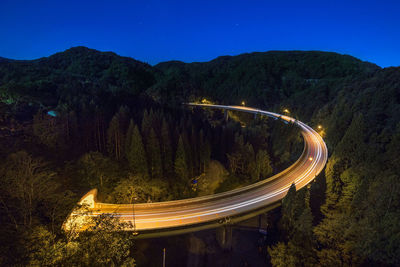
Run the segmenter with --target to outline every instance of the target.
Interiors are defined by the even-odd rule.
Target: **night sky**
[[[120,55],[127,56],[152,64],[169,60],[179,60],[187,62],[200,61],[207,61],[222,55],[235,55],[247,52],[275,50],[314,50],[333,51],[354,56],[377,64],[383,67],[400,65],[400,1],[337,0],[299,1],[258,1],[254,0],[236,1],[189,1],[153,0],[131,1],[82,1],[0,0],[0,56],[15,59],[33,59],[53,54],[75,46],[85,46],[103,51],[113,51]]]

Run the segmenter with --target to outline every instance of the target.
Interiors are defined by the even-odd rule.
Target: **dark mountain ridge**
[[[73,100],[66,100],[82,95],[89,98],[103,92],[110,93],[126,92],[132,94],[138,94],[142,92],[151,85],[155,83],[154,71],[150,65],[135,60],[131,58],[121,57],[111,52],[101,52],[84,47],[75,47],[48,57],[27,61],[0,62],[0,94],[5,98],[17,100],[28,99],[29,101],[38,102],[46,106],[54,106],[58,104],[60,100],[63,102],[69,102]]]
[[[200,97],[207,97],[217,101],[224,101],[235,103],[244,100],[250,104],[257,105],[275,105],[295,93],[303,92],[312,87],[333,80],[338,80],[350,77],[369,75],[380,68],[371,63],[361,61],[353,57],[330,52],[310,51],[281,51],[259,52],[234,56],[223,56],[208,62],[198,63],[185,63],[177,61],[162,62],[153,67],[128,57],[121,57],[112,52],[102,52],[84,47],[74,47],[63,52],[57,53],[51,56],[34,60],[14,61],[0,61],[0,96],[11,101],[19,101],[23,99],[40,103],[45,106],[55,106],[60,102],[75,105],[79,99],[89,99],[100,94],[111,94],[148,95],[159,102],[170,105],[176,105],[188,100],[194,100]]]
[[[0,57],[0,62],[7,62],[14,61],[12,59],[4,58],[5,57]]]
[[[220,57],[208,62],[199,63],[165,62],[154,66],[163,73],[158,82],[147,91],[156,99],[167,104],[174,100],[178,103],[185,99],[194,100],[205,97],[218,102],[233,103],[239,104],[243,101],[254,106],[267,106],[271,109],[277,109],[283,105],[289,105],[296,108],[296,99],[305,97],[310,100],[316,97],[325,103],[332,99],[337,92],[345,83],[358,78],[366,78],[381,69],[374,64],[361,61],[353,57],[330,52],[310,51],[271,51],[269,52],[258,52],[231,57],[227,56]],[[307,119],[312,114],[306,112]]]

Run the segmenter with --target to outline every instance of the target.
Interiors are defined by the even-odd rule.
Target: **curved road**
[[[242,106],[231,106],[188,103],[187,105],[228,110],[240,111],[267,116],[280,119],[288,123],[294,123],[300,128],[304,139],[304,149],[300,158],[292,165],[283,171],[269,178],[251,185],[238,189],[222,193],[201,197],[174,201],[138,204],[114,204],[100,203],[96,201],[97,190],[92,190],[85,195],[78,204],[88,204],[90,215],[74,209],[63,226],[64,230],[84,230],[87,226],[89,217],[104,214],[111,214],[123,221],[132,223],[132,227],[125,229],[137,231],[140,235],[157,236],[194,231],[201,229],[216,227],[222,222],[228,222],[233,218],[246,218],[242,216],[267,207],[278,206],[292,184],[296,185],[297,190],[303,187],[313,180],[323,169],[326,163],[328,155],[327,148],[321,136],[309,126],[288,116],[275,113]]]

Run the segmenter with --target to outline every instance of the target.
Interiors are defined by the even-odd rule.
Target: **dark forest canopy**
[[[87,98],[87,101],[109,95],[116,95],[120,92],[132,95],[138,95],[147,88],[155,83],[154,70],[150,65],[128,58],[122,57],[110,52],[101,52],[83,47],[75,47],[60,53],[55,54],[49,57],[30,61],[24,61],[0,62],[0,75],[1,95],[6,97],[11,101],[17,101],[24,100],[38,103],[48,106],[54,106],[60,103],[76,104],[83,98]]]
[[[275,51],[219,57],[209,62],[200,63],[166,62],[153,66],[111,53],[105,53],[82,47],[76,47],[49,57],[31,61],[14,61],[0,60],[0,118],[3,149],[0,150],[1,159],[10,166],[20,159],[36,162],[41,166],[39,174],[57,176],[50,165],[21,152],[13,151],[18,142],[11,143],[10,136],[18,136],[28,121],[37,120],[36,134],[42,135],[44,143],[56,140],[47,137],[48,132],[40,131],[41,126],[47,129],[58,129],[41,117],[47,110],[56,110],[60,115],[55,121],[68,122],[68,130],[79,124],[81,132],[68,131],[68,137],[79,136],[82,151],[75,151],[74,157],[80,156],[81,152],[96,151],[112,155],[113,161],[121,155],[129,161],[131,156],[122,154],[124,147],[111,149],[107,137],[107,131],[117,120],[112,121],[122,105],[130,107],[135,124],[129,129],[129,119],[123,134],[130,137],[126,148],[133,142],[139,143],[138,133],[145,136],[146,142],[141,150],[154,155],[159,153],[148,144],[171,142],[175,162],[169,161],[180,174],[188,166],[183,159],[189,143],[204,140],[189,134],[197,132],[195,126],[186,129],[189,119],[179,122],[176,116],[167,115],[163,124],[164,110],[179,110],[182,102],[206,99],[217,103],[238,104],[243,101],[248,105],[267,110],[282,112],[283,108],[288,108],[293,116],[315,128],[319,124],[329,150],[330,156],[324,172],[311,187],[296,191],[293,187],[283,202],[279,227],[279,238],[268,250],[273,266],[322,266],[400,265],[400,123],[400,68],[381,68],[371,63],[361,61],[351,56],[315,51]],[[144,134],[143,122],[144,110],[150,111],[149,107],[163,115],[152,132]],[[235,164],[234,151],[228,151],[229,155],[217,155],[211,152],[211,158],[217,159],[240,175],[240,171]],[[212,146],[221,144],[216,138],[219,130],[210,130],[208,140]],[[147,167],[146,176],[159,175],[155,165]],[[82,162],[94,159],[105,162],[100,154],[89,154]],[[162,137],[163,128],[169,130],[170,140]],[[19,243],[30,239],[19,231]],[[52,206],[54,199],[36,199]],[[197,128],[211,129],[208,122]],[[142,165],[131,161],[131,169]],[[57,193],[60,186],[48,187]],[[284,158],[285,151],[279,151],[279,157]],[[3,168],[12,174],[18,170]],[[48,160],[50,153],[40,156]],[[242,144],[239,138],[231,143]],[[20,213],[22,219],[27,213]],[[36,222],[27,220],[26,224]],[[268,151],[273,155],[277,151]],[[52,221],[61,221],[58,217]],[[254,145],[256,151],[260,146]]]
[[[227,56],[219,57],[209,62],[187,64],[180,62],[167,62],[158,64],[154,68],[162,70],[165,74],[154,88],[154,92],[162,95],[170,87],[174,88],[173,93],[182,94],[183,97],[202,97],[207,96],[218,101],[231,101],[239,103],[244,99],[250,104],[257,105],[273,105],[295,93],[305,90],[311,90],[315,87],[322,87],[331,81],[372,73],[379,68],[375,65],[367,62],[363,62],[353,57],[333,53],[314,51],[305,52],[299,51],[269,51],[271,52],[244,54],[237,56]]]
[[[293,95],[304,93],[308,95],[323,91],[326,98],[333,92],[327,92],[327,87],[331,88],[341,84],[346,80],[356,77],[369,75],[380,69],[376,65],[361,61],[353,57],[335,53],[314,51],[304,52],[298,51],[254,53],[231,57],[227,56],[217,58],[209,62],[199,63],[165,62],[153,67],[130,58],[122,57],[110,52],[101,52],[83,47],[75,47],[46,58],[29,61],[0,62],[0,83],[1,95],[11,101],[27,100],[53,107],[59,103],[73,105],[80,101],[92,101],[105,96],[132,95],[147,94],[164,104],[179,104],[184,100],[193,100],[200,97],[208,97],[216,101],[230,103],[238,103],[245,99],[249,104],[264,106],[276,105]]]

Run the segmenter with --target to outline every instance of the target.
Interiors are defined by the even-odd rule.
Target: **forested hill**
[[[357,77],[366,77],[380,68],[375,65],[367,62],[363,62],[353,57],[334,53],[314,51],[305,52],[299,51],[270,51],[272,52],[244,54],[237,56],[223,56],[208,62],[187,64],[175,61],[160,63],[154,67],[163,71],[164,75],[150,91],[163,100],[179,96],[183,98],[209,97],[214,100],[227,103],[239,103],[244,100],[250,105],[265,106],[271,106],[297,94],[310,95],[323,94],[327,97],[334,92],[327,92],[330,88],[343,83],[342,81]]]
[[[314,114],[312,121],[323,126],[322,132],[329,147],[330,154],[325,171],[326,187],[324,203],[320,208],[324,218],[313,225],[304,191],[289,196],[283,209],[282,223],[286,232],[290,232],[289,237],[270,250],[273,265],[278,265],[291,260],[297,264],[331,266],[399,266],[400,262],[400,171],[399,167],[400,151],[400,67],[379,70],[371,77],[354,81],[346,85],[337,93],[335,98]],[[312,184],[311,195],[318,190],[318,185]],[[310,103],[302,102],[305,106]],[[303,225],[301,229],[296,225]],[[296,209],[296,213],[290,212]],[[303,198],[304,202],[298,200]]]
[[[183,101],[199,100],[204,98],[219,103],[238,104],[245,100],[247,105],[280,112],[284,107],[290,109],[291,115],[309,124],[323,135],[330,153],[326,169],[310,187],[298,191],[290,190],[282,205],[282,218],[279,225],[279,238],[269,249],[270,262],[275,266],[400,266],[400,93],[400,67],[382,69],[371,63],[361,61],[353,57],[334,53],[289,51],[245,54],[232,57],[226,56],[204,63],[185,63],[174,61],[161,63],[153,67],[129,58],[120,57],[113,53],[105,53],[82,47],[76,47],[49,57],[31,61],[5,61],[0,59],[0,109],[12,113],[22,105],[56,109],[61,115],[59,119],[81,117],[79,121],[90,134],[93,129],[104,129],[120,106],[126,105],[139,110],[147,108],[144,99],[150,98],[162,104],[180,106]],[[0,122],[14,124],[14,115],[6,115]],[[105,132],[97,138],[105,141]],[[76,132],[76,136],[82,136],[81,132]]]
[[[0,62],[6,62],[13,61],[11,59],[0,57]]]
[[[75,47],[46,58],[29,61],[0,61],[0,97],[11,102],[25,100],[39,103],[45,106],[68,105],[78,105],[82,102],[101,101],[97,98],[108,98],[121,94],[134,96],[145,92],[157,101],[171,105],[179,104],[185,101],[206,97],[216,101],[228,103],[239,103],[244,100],[251,105],[270,107],[295,96],[312,98],[317,95],[324,103],[335,94],[335,89],[340,88],[344,81],[358,77],[365,77],[379,69],[376,65],[361,61],[353,57],[334,53],[313,51],[306,52],[296,51],[255,53],[220,57],[209,62],[199,63],[185,63],[174,61],[161,63],[153,67],[147,64],[109,52],[101,52],[84,47]]]
[[[201,96],[225,103],[239,103],[244,100],[249,105],[282,112],[283,107],[288,107],[293,115],[315,127],[321,125],[320,131],[328,146],[330,154],[324,176],[320,176],[317,183],[312,184],[311,190],[291,191],[283,202],[280,225],[282,237],[277,244],[269,249],[272,265],[280,266],[400,266],[400,161],[400,67],[382,69],[370,63],[360,61],[352,57],[320,52],[269,52],[240,55],[236,57],[221,57],[209,62],[185,64],[180,62],[159,63],[156,67],[166,75],[149,91],[161,100],[174,99],[177,95],[184,99],[197,99]],[[323,199],[319,207],[316,200],[321,193]]]
[[[77,102],[94,99],[97,96],[111,94],[115,95],[121,92],[136,95],[142,92],[155,83],[154,69],[149,65],[130,58],[122,57],[110,52],[101,52],[84,47],[74,47],[63,52],[55,54],[49,57],[28,61],[4,61],[0,60],[0,96],[9,100],[8,102],[26,100],[33,102],[38,102],[45,106],[55,106],[60,102],[60,104],[77,104]]]

